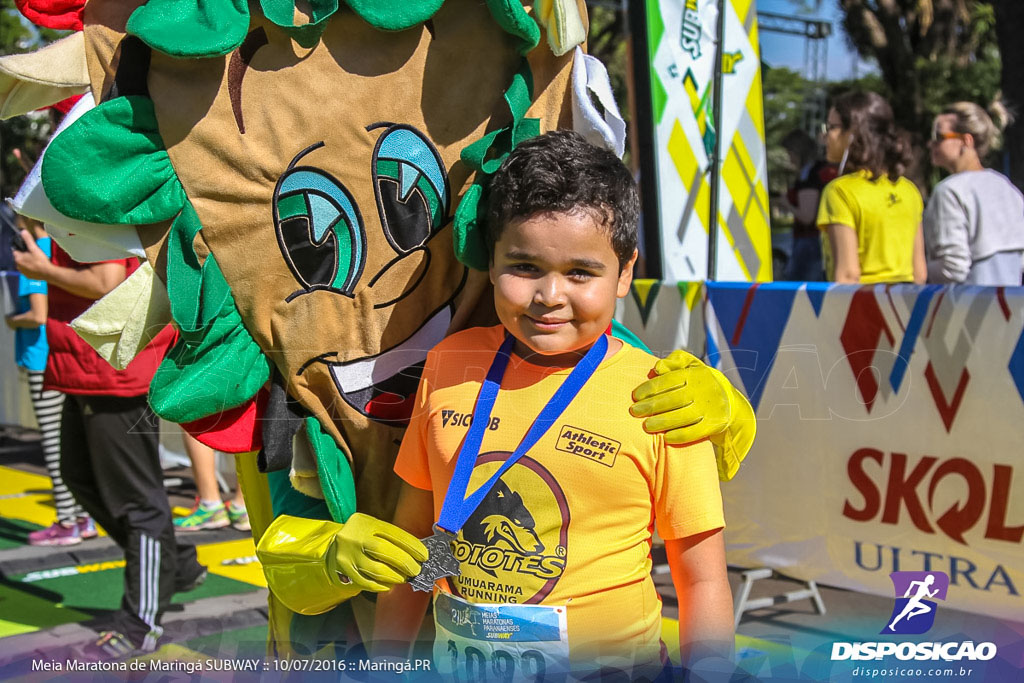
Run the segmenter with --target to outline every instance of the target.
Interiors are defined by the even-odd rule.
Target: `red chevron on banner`
[[[860,393],[869,414],[877,395],[879,386],[874,367],[874,358],[883,334],[891,347],[895,347],[895,339],[877,302],[873,286],[866,286],[859,289],[853,296],[840,339]]]
[[[936,406],[948,434],[949,433],[962,401],[970,376],[968,371],[965,367],[961,374],[959,382],[951,400],[947,400],[942,390],[931,361],[929,361],[925,371],[925,376]]]

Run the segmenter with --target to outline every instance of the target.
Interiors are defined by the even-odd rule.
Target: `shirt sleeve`
[[[923,220],[928,269],[928,281],[934,283],[959,283],[965,280],[969,272],[971,264],[969,223],[966,211],[956,194],[945,187],[940,186],[932,196],[924,213]]]
[[[659,535],[665,540],[674,540],[725,527],[723,507],[716,461],[712,444],[707,440],[684,446],[667,445],[659,435],[658,440],[658,454],[655,470],[654,494],[656,525]]]
[[[47,294],[47,283],[42,280],[30,279],[20,274],[19,279],[18,296],[26,296],[32,294]],[[37,245],[40,249],[47,257],[51,256],[50,238],[43,238],[36,241]]]
[[[408,427],[404,435],[396,460],[394,470],[400,478],[415,488],[432,491],[428,454],[429,398],[430,390],[436,371],[435,351],[431,351],[428,355],[418,387],[412,416]]]
[[[18,280],[18,296],[27,296],[31,294],[47,294],[47,286],[45,281],[40,280],[30,279],[21,274]]]
[[[832,181],[823,189],[820,201],[816,223],[820,230],[831,224],[841,224],[856,228],[856,222],[853,211],[848,198],[836,181]]]

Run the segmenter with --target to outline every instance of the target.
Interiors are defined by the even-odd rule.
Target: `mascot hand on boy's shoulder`
[[[648,432],[664,432],[668,444],[680,445],[710,438],[714,445],[720,480],[727,481],[734,477],[753,442],[756,426],[754,413],[748,401],[728,380],[721,372],[708,366],[691,354],[683,350],[676,350],[655,365],[656,376],[637,387],[633,392],[634,404],[629,411],[636,417],[645,417],[644,426]]]

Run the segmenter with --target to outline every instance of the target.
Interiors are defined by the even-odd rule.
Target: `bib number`
[[[448,593],[440,592],[436,596],[434,609],[436,633],[434,648],[435,667],[442,675],[459,683],[470,683],[478,681],[564,681],[569,670],[568,645],[565,607],[509,604],[472,604]]]

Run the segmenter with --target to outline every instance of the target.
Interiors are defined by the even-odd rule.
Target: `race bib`
[[[446,592],[440,592],[435,597],[434,614],[436,629],[434,648],[435,667],[445,678],[461,683],[474,681],[563,680],[569,670],[569,655],[565,607],[511,604],[472,604]]]

